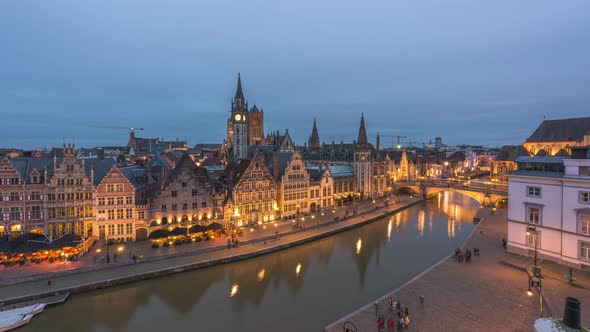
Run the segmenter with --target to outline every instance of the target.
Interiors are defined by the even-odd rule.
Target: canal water
[[[21,331],[291,331],[321,331],[324,326],[393,290],[446,256],[463,243],[474,227],[473,219],[480,205],[469,197],[455,193],[445,192],[439,196],[365,226],[294,248],[248,260],[73,296],[63,306],[49,307]]]

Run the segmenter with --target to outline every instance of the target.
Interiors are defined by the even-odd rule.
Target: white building
[[[533,256],[536,245],[539,257],[556,261],[562,264],[583,269],[590,269],[590,146],[586,147],[572,147],[572,156],[520,157],[516,160],[519,169],[509,174],[508,243],[508,251]]]

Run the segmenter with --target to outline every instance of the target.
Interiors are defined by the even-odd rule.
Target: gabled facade
[[[44,193],[47,197],[46,208],[47,221],[45,227],[45,231],[48,236],[56,238],[69,233],[88,237],[92,236],[94,216],[94,189],[93,182],[94,172],[90,171],[90,177],[85,172],[84,158],[79,163],[76,157],[75,145],[69,145],[66,147],[64,143],[63,153],[63,157],[59,163],[54,156],[53,173],[50,178],[46,183]]]
[[[309,197],[310,176],[307,170],[306,166],[298,152],[294,152],[290,156],[284,168],[281,172],[278,182],[278,199],[279,209],[284,219],[289,219],[294,218],[299,214],[307,214],[310,210],[310,206],[308,201]]]
[[[196,165],[189,155],[185,153],[178,162],[169,180],[160,191],[151,203],[150,210],[150,215],[151,225],[156,226],[170,224],[185,227],[197,222],[209,222],[218,217],[219,211],[215,205],[217,201],[213,199],[212,188],[205,169]]]
[[[238,226],[245,226],[251,224],[260,224],[273,221],[277,219],[278,208],[277,203],[277,185],[275,180],[269,171],[260,155],[255,155],[253,159],[249,160],[243,160],[236,164],[230,165],[228,171],[228,175],[230,183],[231,208],[233,213],[229,213],[231,222]]]
[[[331,173],[329,165],[323,165],[315,166],[307,165],[307,170],[310,175],[309,194],[309,208],[311,213],[327,208],[331,208],[334,204],[333,191],[334,193],[334,180]]]
[[[2,158],[0,161],[0,237],[6,235],[17,236],[24,233],[33,232],[40,233],[44,232],[44,221],[45,217],[43,191],[45,179],[45,170],[51,162],[51,158],[20,158],[14,159]]]

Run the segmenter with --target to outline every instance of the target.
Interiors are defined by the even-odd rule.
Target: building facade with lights
[[[198,222],[210,222],[218,217],[221,211],[215,204],[218,201],[213,198],[212,187],[210,183],[205,169],[196,165],[189,155],[185,153],[176,164],[169,179],[150,204],[150,226],[186,227]]]
[[[4,158],[0,160],[0,237],[7,235],[16,236],[26,233],[33,232],[40,233],[44,232],[45,224],[44,196],[43,194],[45,178],[45,170],[52,162],[53,158],[18,158],[12,159]]]
[[[586,147],[571,147],[572,156],[520,157],[516,161],[519,168],[508,176],[509,195],[508,212],[508,250],[515,253],[533,256],[537,252],[538,257],[553,260],[562,264],[583,269],[590,269],[590,149]]]
[[[583,117],[579,118],[575,118],[548,120],[544,120],[528,139],[522,144],[530,155],[537,156],[571,155],[571,148],[578,146],[586,146],[590,144],[590,134],[588,130],[590,127],[590,117]]]
[[[225,206],[227,220],[237,226],[245,226],[251,224],[260,224],[273,221],[277,219],[278,210],[277,199],[277,184],[274,178],[269,171],[261,155],[257,154],[251,159],[243,159],[238,162],[228,165],[226,169],[226,176],[229,182],[228,189],[228,194]]]

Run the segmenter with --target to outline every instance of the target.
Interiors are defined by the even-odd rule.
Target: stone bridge
[[[505,202],[508,196],[506,191],[499,188],[480,186],[466,186],[462,184],[437,182],[431,183],[409,182],[397,182],[394,190],[396,193],[405,194],[410,194],[419,195],[425,198],[429,198],[434,197],[444,191],[455,192],[472,197],[482,205],[487,206],[497,206],[500,202]]]

